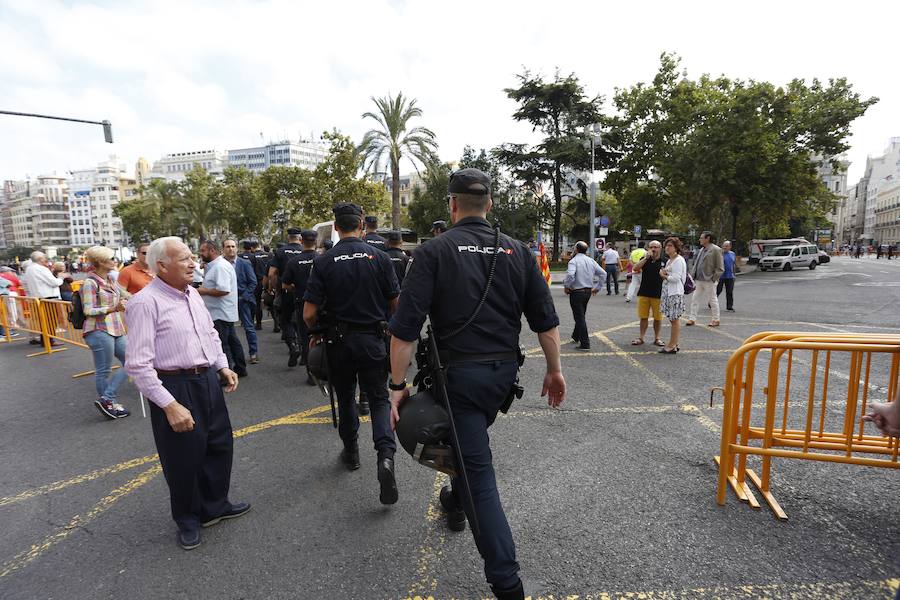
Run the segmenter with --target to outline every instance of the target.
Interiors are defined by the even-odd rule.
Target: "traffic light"
[[[113,143],[113,137],[111,125],[111,122],[107,120],[103,120],[102,123],[104,134],[105,141],[108,143]]]

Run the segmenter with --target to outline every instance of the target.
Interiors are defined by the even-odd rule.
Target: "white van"
[[[818,255],[818,250],[816,246],[807,243],[799,245],[777,247],[766,256],[761,259],[758,267],[760,271],[775,270],[780,270],[789,271],[795,268],[807,267],[811,270],[815,269],[819,262]]]
[[[758,263],[764,257],[770,254],[777,248],[784,246],[790,246],[811,244],[804,238],[781,238],[779,239],[752,239],[749,245],[749,262],[752,264]]]
[[[316,245],[316,249],[322,249],[324,246],[324,240],[329,239],[334,243],[339,242],[340,237],[337,231],[334,227],[334,221],[326,221],[328,222],[319,223],[313,226],[313,230],[317,232],[318,235]]]

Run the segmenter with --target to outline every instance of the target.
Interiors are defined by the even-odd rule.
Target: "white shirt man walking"
[[[619,289],[618,280],[620,255],[613,246],[609,246],[603,254],[604,268],[607,274],[606,283],[607,295],[611,295],[611,284],[614,286],[615,294],[619,295]]]
[[[586,323],[586,310],[590,298],[600,290],[607,279],[607,272],[594,260],[587,255],[588,244],[580,240],[575,246],[575,253],[568,263],[567,272],[564,282],[565,293],[569,296],[569,300],[575,322],[575,327],[571,337],[574,341],[579,342],[578,350],[590,351],[590,340]]]

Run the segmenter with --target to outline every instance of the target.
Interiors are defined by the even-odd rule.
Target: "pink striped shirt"
[[[155,369],[167,370],[186,369],[199,366],[206,366],[219,370],[229,366],[211,317],[200,295],[194,288],[187,286],[185,290],[177,290],[157,277],[126,304],[126,320],[129,336],[125,368],[138,390],[162,409],[176,399],[164,388]]]

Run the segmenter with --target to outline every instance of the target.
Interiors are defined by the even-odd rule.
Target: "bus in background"
[[[804,238],[783,238],[779,239],[755,239],[750,241],[749,248],[749,264],[757,264],[761,258],[767,255],[777,247],[785,246],[806,245],[810,243]]]

